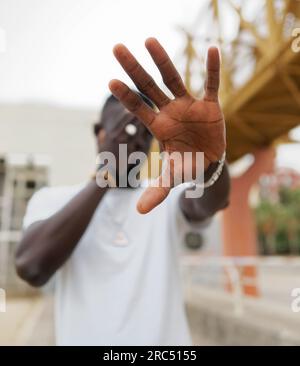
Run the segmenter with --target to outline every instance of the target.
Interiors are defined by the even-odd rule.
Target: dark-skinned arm
[[[70,256],[84,233],[99,203],[107,190],[107,188],[98,188],[96,181],[92,181],[73,198],[59,211],[47,219],[34,223],[26,230],[16,253],[16,266],[17,272],[20,277],[31,285],[36,287],[44,285],[52,276],[66,261]]]
[[[180,207],[183,213],[188,220],[192,222],[198,222],[203,221],[211,217],[217,212],[227,207],[229,202],[230,184],[230,180],[228,168],[226,163],[223,168],[222,172],[218,180],[210,187],[204,189],[204,194],[199,198],[186,198],[184,191],[180,197]],[[204,174],[204,180],[207,181],[211,176],[216,169],[218,164],[213,163]]]

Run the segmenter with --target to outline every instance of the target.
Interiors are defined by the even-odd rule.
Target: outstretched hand
[[[118,80],[111,80],[109,87],[114,96],[131,112],[144,123],[158,141],[163,151],[170,153],[175,152],[193,152],[192,156],[197,152],[204,152],[204,167],[207,168],[210,164],[220,159],[225,150],[225,124],[223,116],[218,100],[220,65],[219,53],[217,48],[213,47],[209,49],[207,57],[207,71],[204,96],[200,101],[189,94],[178,72],[164,49],[156,39],[148,38],[145,45],[162,76],[164,83],[175,97],[171,100],[158,86],[153,79],[143,68],[124,45],[119,44],[114,47],[114,55],[139,90],[149,98],[157,107],[159,111],[155,112],[134,92],[125,84]],[[139,200],[137,208],[140,213],[146,213],[150,211],[164,200],[170,192],[171,187],[148,187]],[[172,171],[174,177],[177,173],[183,176],[183,172]],[[194,160],[190,165],[196,169]]]

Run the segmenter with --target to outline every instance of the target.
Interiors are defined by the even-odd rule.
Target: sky
[[[190,26],[195,23],[200,7],[198,0],[86,0],[0,0],[0,102],[37,102],[57,104],[66,106],[99,109],[109,91],[107,85],[110,79],[119,78],[132,84],[112,55],[112,49],[115,44],[121,42],[126,44],[150,73],[160,82],[159,74],[144,46],[145,39],[150,36],[156,36],[165,47],[172,58],[178,60],[184,46],[184,37],[178,26]],[[280,147],[277,161],[280,166],[289,166],[300,170],[298,159],[300,149],[298,145]],[[300,140],[299,128],[293,135]],[[201,20],[205,21],[205,13]],[[205,0],[201,0],[202,7]]]
[[[197,1],[190,0],[189,11],[184,7],[185,2],[178,0],[153,0],[149,1],[127,0],[6,0],[0,0],[0,28],[6,32],[6,50],[0,53],[0,101],[49,101],[71,106],[98,107],[100,102],[108,92],[107,85],[111,78],[121,78],[128,81],[127,77],[113,57],[112,49],[115,44],[121,42],[127,45],[154,76],[158,78],[158,73],[144,47],[144,42],[147,37],[154,36],[160,40],[172,57],[183,47],[183,38],[177,27],[187,19],[185,13],[192,18],[193,14],[192,7]]]

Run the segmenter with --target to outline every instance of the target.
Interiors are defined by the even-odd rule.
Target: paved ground
[[[0,313],[0,345],[54,345],[53,316],[53,302],[51,296],[38,296],[36,297],[18,298],[8,299],[6,306],[6,313]]]

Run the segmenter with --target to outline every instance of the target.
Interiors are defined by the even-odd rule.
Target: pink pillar
[[[261,175],[271,173],[273,169],[275,153],[273,148],[269,148],[254,152],[255,161],[245,173],[238,177],[232,179],[232,186],[229,207],[223,212],[223,252],[224,256],[257,256],[257,237],[255,221],[248,201],[250,189],[257,181]],[[246,266],[242,268],[241,278],[252,278],[255,283],[256,273],[256,268],[253,266]],[[256,285],[244,284],[243,289],[245,294],[253,296],[259,296],[259,291]]]

